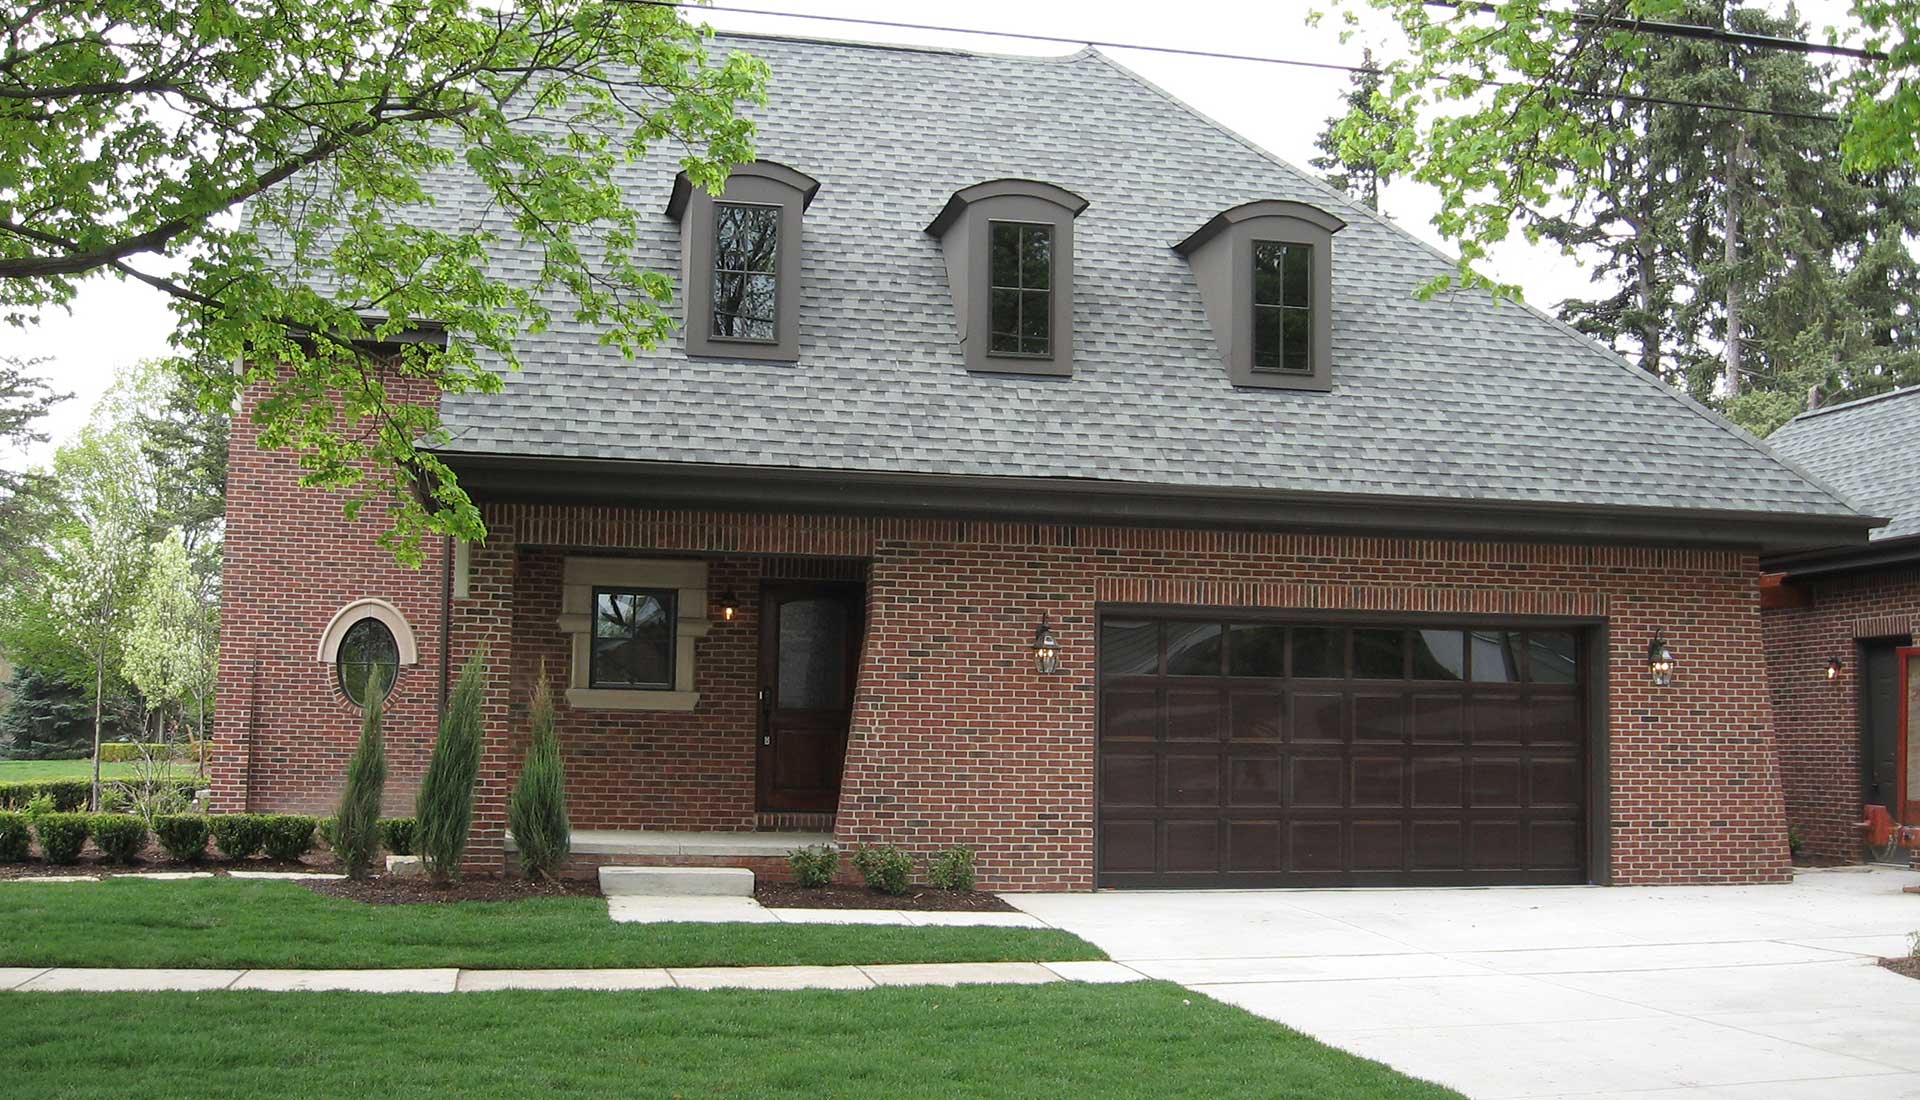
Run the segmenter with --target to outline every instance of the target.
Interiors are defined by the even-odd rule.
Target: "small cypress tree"
[[[380,848],[381,839],[379,820],[387,769],[382,728],[386,682],[384,671],[377,666],[369,670],[361,695],[365,701],[361,737],[348,766],[346,782],[338,807],[330,843],[347,876],[356,880],[366,878]]]
[[[567,812],[563,761],[554,728],[554,713],[550,686],[543,668],[531,702],[532,736],[523,770],[510,798],[508,809],[509,824],[524,868],[530,876],[553,881],[570,851],[570,825]]]
[[[464,665],[450,697],[443,721],[417,796],[415,846],[431,878],[444,883],[457,875],[467,844],[472,819],[473,795],[483,744],[484,656],[478,653]]]

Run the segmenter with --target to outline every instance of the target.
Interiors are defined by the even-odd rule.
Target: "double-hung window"
[[[640,690],[671,690],[675,687],[676,591],[671,589],[625,588],[594,588],[589,687],[599,689]]]

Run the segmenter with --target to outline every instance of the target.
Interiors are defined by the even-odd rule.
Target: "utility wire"
[[[1249,62],[1359,74],[1388,75],[1388,71],[1378,67],[1309,60],[1041,34],[957,27],[922,23],[685,2],[677,0],[621,0],[639,6],[682,9],[692,12],[721,12],[874,27],[1072,45],[1208,59]],[[1487,87],[1527,88],[1595,101],[1616,101],[1798,120],[1839,122],[1839,116],[1826,113],[1791,111],[1679,99],[1622,92],[1596,92],[1563,86],[1480,78],[1461,78],[1461,82]]]

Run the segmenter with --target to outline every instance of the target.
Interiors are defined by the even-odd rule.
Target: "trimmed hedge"
[[[91,816],[88,827],[95,844],[112,862],[131,863],[145,849],[148,839],[147,825],[138,816],[116,813],[99,813]]]
[[[221,852],[230,860],[244,860],[258,853],[265,841],[264,817],[256,814],[224,814],[208,818],[209,829]]]
[[[57,812],[76,812],[86,810],[91,792],[91,778],[0,782],[0,809],[22,810],[37,795],[43,794],[52,800]],[[176,780],[183,795],[190,800],[203,783],[198,779]],[[109,787],[114,780],[104,780],[102,784]]]
[[[205,815],[195,814],[158,815],[154,821],[153,831],[158,841],[172,859],[182,862],[198,862],[205,858],[210,833],[209,820]]]
[[[31,836],[30,822],[24,812],[12,811],[0,811],[0,862],[16,863],[25,861],[29,855]]]
[[[264,847],[269,859],[288,862],[298,862],[313,849],[318,822],[318,818],[302,815],[280,814],[267,816],[264,820]]]
[[[402,856],[412,855],[416,820],[411,817],[382,819],[379,824],[383,845],[389,853]]]
[[[50,863],[59,864],[76,863],[88,837],[89,816],[81,813],[58,812],[42,815],[33,825],[45,859]]]

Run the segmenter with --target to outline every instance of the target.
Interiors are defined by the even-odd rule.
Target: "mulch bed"
[[[309,880],[302,884],[319,894],[382,905],[429,904],[469,901],[508,901],[542,897],[580,896],[601,897],[597,881],[588,879],[547,882],[518,877],[469,875],[449,884],[436,884],[423,877],[396,877],[381,875],[363,881],[343,880]]]
[[[817,888],[802,887],[792,883],[763,882],[756,885],[755,897],[764,907],[772,908],[913,910],[928,911],[1017,912],[1016,908],[993,894],[967,891],[953,891],[917,886],[904,895],[892,896],[863,886],[833,885]]]
[[[1882,958],[1879,964],[1883,967],[1911,978],[1920,979],[1920,955],[1894,958]]]

